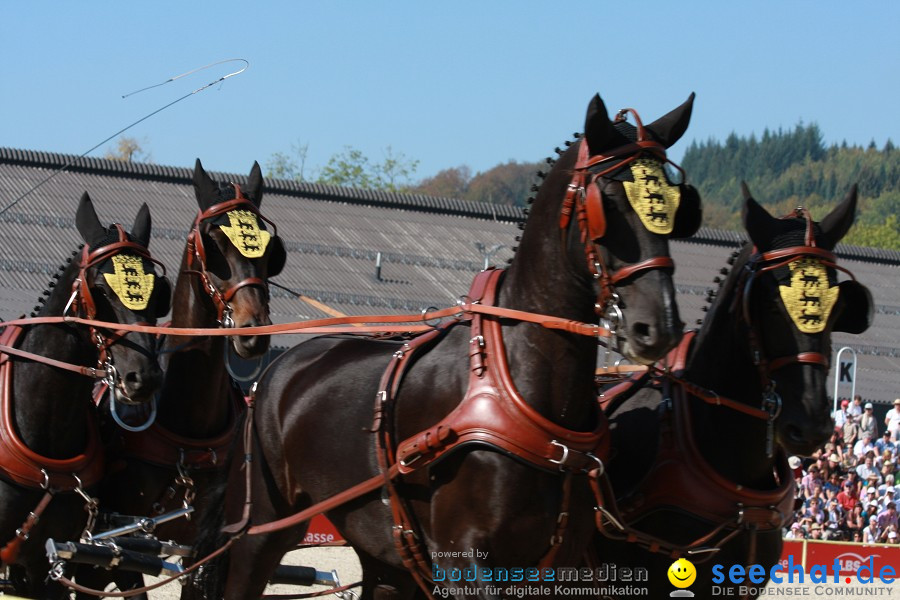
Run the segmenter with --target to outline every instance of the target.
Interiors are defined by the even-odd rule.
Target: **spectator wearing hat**
[[[887,535],[887,538],[886,543],[891,544],[897,544],[898,542],[898,533],[895,531],[889,531]]]
[[[874,408],[872,402],[867,402],[864,406],[864,411],[859,421],[861,433],[862,436],[869,436],[870,439],[874,441],[878,438],[878,432],[877,421],[873,411]]]
[[[877,516],[878,512],[878,501],[873,487],[867,494],[867,498],[861,501],[862,506],[864,507],[863,514],[866,519],[872,516]]]
[[[898,398],[893,401],[893,408],[887,411],[885,418],[885,423],[887,430],[891,433],[893,441],[900,441],[900,398]]]
[[[880,499],[879,506],[879,511],[883,511],[887,509],[889,504],[895,504],[896,507],[895,489],[894,486],[889,486],[885,488],[885,489],[883,494]]]
[[[838,502],[844,510],[846,512],[850,512],[859,504],[859,500],[857,496],[853,491],[853,486],[852,482],[845,480],[842,485],[842,490],[837,494],[836,498]]]
[[[835,429],[840,431],[846,422],[848,414],[847,409],[848,409],[849,401],[846,399],[842,399],[838,408],[834,411],[833,416],[835,423]]]
[[[842,462],[841,458],[837,452],[832,452],[828,457],[827,462],[829,473],[829,475],[833,474],[837,474],[839,477],[843,477],[843,473]]]
[[[801,539],[805,538],[805,534],[799,522],[795,522],[791,525],[790,529],[784,536],[785,539]]]

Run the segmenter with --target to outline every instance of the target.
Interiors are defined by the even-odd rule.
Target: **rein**
[[[101,328],[117,328],[121,331],[190,337],[195,336],[271,335],[304,333],[311,334],[399,332],[424,332],[435,328],[429,322],[448,317],[456,318],[469,314],[481,314],[537,324],[547,328],[600,339],[611,334],[609,329],[599,325],[525,311],[481,305],[462,297],[455,306],[417,314],[347,316],[324,318],[298,322],[260,326],[225,329],[219,328],[185,328],[112,323],[70,316],[24,318],[2,322],[0,326],[20,326],[38,324],[73,323]],[[366,325],[359,327],[342,327],[343,325],[368,324],[373,323],[392,324],[388,325]],[[408,325],[411,323],[426,323],[422,325]]]

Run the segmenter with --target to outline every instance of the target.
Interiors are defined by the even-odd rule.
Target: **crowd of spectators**
[[[900,440],[900,397],[896,400],[882,423],[878,423],[871,403],[863,404],[858,395],[851,401],[843,400],[834,415],[836,427],[831,440],[809,458],[790,457],[789,462],[798,487],[798,497],[802,502],[789,529],[785,531],[785,538],[797,538],[895,544],[900,543],[900,536],[896,498],[900,489],[898,478],[898,448]]]

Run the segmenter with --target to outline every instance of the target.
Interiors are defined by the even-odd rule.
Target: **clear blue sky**
[[[321,165],[348,144],[379,161],[386,146],[419,160],[418,178],[463,163],[480,172],[506,160],[539,161],[581,127],[590,96],[599,91],[611,111],[624,106],[634,107],[650,122],[697,92],[694,117],[685,139],[672,150],[677,159],[691,139],[725,138],[732,131],[745,135],[810,122],[818,122],[827,142],[900,143],[900,2],[756,1],[752,2],[458,1],[450,2],[397,1],[117,2],[4,2],[0,6],[2,61],[0,65],[0,146],[78,154],[137,119],[228,72],[233,62],[123,100],[121,95],[217,60],[239,57],[251,62],[248,71],[170,108],[126,132],[144,143],[158,165],[191,166],[198,156],[210,170],[246,173],[255,159],[264,164],[275,151],[288,152],[292,144],[309,144],[309,166]],[[102,157],[110,143],[90,154]]]

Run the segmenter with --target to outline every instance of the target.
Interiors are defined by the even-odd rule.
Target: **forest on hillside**
[[[786,214],[799,205],[809,208],[815,218],[821,218],[857,184],[860,198],[857,222],[843,242],[851,244],[900,250],[900,227],[897,216],[900,205],[900,152],[890,140],[880,150],[872,143],[866,148],[844,144],[825,147],[818,125],[798,125],[792,130],[765,131],[760,138],[731,135],[724,141],[693,142],[687,150],[681,163],[690,181],[700,190],[704,206],[704,226],[722,229],[740,229],[740,181],[746,181],[754,197],[776,215]]]
[[[686,151],[681,164],[689,181],[699,189],[703,202],[705,227],[740,230],[740,181],[746,181],[754,197],[776,215],[786,214],[798,206],[808,207],[816,219],[822,218],[857,183],[860,197],[857,223],[843,241],[850,244],[900,250],[900,152],[890,140],[880,150],[872,142],[866,148],[845,144],[826,146],[818,125],[800,123],[790,130],[764,131],[761,137],[730,135],[723,142],[713,139],[703,142],[694,141]],[[546,161],[526,162],[509,161],[473,175],[468,166],[447,168],[430,177],[413,181],[418,162],[388,148],[383,161],[373,162],[352,147],[347,147],[311,178],[304,175],[303,164],[290,156],[278,153],[267,163],[267,175],[313,181],[321,183],[416,193],[507,205],[525,206],[538,170],[549,170]],[[306,147],[296,154],[305,160]]]

